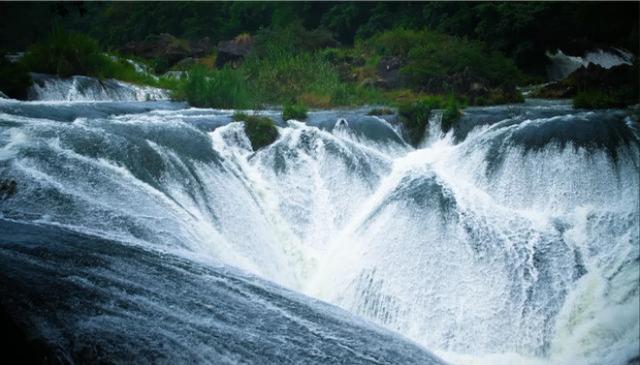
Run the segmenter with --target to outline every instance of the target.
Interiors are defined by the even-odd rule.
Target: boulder
[[[245,57],[247,57],[253,48],[253,38],[247,34],[243,34],[236,37],[232,40],[223,41],[219,42],[217,47],[216,66],[217,68],[221,68],[227,64],[229,64],[235,68],[241,64]]]
[[[378,64],[376,85],[384,89],[389,89],[405,87],[406,85],[406,79],[400,71],[402,67],[406,65],[406,62],[401,58],[397,56],[388,56],[382,58]]]
[[[203,38],[197,41],[192,42],[179,38],[167,33],[163,33],[158,35],[150,35],[145,40],[128,42],[121,50],[122,52],[149,59],[165,59],[169,67],[186,58],[202,57],[211,53],[212,49],[209,38]]]

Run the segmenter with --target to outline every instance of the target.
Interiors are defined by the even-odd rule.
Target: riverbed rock
[[[221,68],[228,64],[234,68],[238,67],[249,54],[253,47],[253,38],[247,34],[241,34],[232,40],[222,41],[217,44],[216,68]]]

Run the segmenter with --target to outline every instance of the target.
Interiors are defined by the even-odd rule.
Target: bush
[[[381,33],[364,42],[361,47],[382,55],[391,56],[397,56],[406,61],[406,65],[400,69],[408,78],[411,84],[416,87],[426,84],[431,78],[448,76],[468,70],[472,75],[487,79],[494,87],[506,81],[517,83],[524,79],[524,75],[511,60],[496,52],[490,52],[483,43],[459,38],[441,33],[427,30],[410,30],[399,28]]]
[[[226,68],[220,70],[209,72],[202,66],[196,66],[189,72],[187,78],[180,83],[174,96],[177,98],[186,100],[190,105],[198,107],[233,108],[246,108],[251,106],[251,95],[248,87],[241,74],[230,69]]]
[[[296,119],[297,120],[303,120],[307,118],[307,109],[304,105],[300,104],[285,104],[283,109],[282,116],[284,120]]]
[[[249,115],[245,113],[235,113],[232,120],[244,122],[245,133],[250,141],[253,149],[255,151],[272,143],[277,140],[278,136],[279,136],[278,131],[272,120],[268,117],[256,115]]]
[[[448,132],[460,118],[461,114],[462,103],[451,95],[447,98],[437,95],[423,97],[415,102],[401,104],[398,110],[399,120],[404,127],[407,138],[411,145],[417,146],[424,137],[426,132],[431,112],[435,109],[443,109],[441,124],[443,132]]]
[[[588,91],[582,91],[577,93],[573,100],[573,107],[576,108],[602,109],[607,108],[624,107],[626,104],[622,98],[620,98],[613,94],[597,90],[592,90]]]
[[[453,127],[454,127],[457,122],[461,117],[461,113],[460,108],[461,108],[460,103],[456,101],[452,96],[447,101],[444,109],[441,121],[441,126],[442,130],[446,133]]]
[[[400,105],[398,110],[399,120],[403,125],[409,143],[414,146],[417,146],[423,138],[425,133],[431,111],[434,107],[434,100],[430,99],[426,99],[412,103]]]
[[[23,100],[27,98],[28,89],[33,82],[26,66],[21,62],[12,63],[6,59],[4,54],[0,53],[0,91],[1,91],[8,96],[15,99],[21,99]]]
[[[104,54],[97,42],[84,34],[76,33],[69,33],[60,28],[56,28],[45,40],[30,47],[24,57],[23,63],[30,71],[57,75],[63,77],[78,75],[90,76],[100,78],[111,78],[134,83],[162,87],[172,86],[174,84],[162,79],[157,79],[147,73],[137,72],[134,66],[124,58]]]
[[[24,57],[24,62],[31,71],[57,75],[63,77],[68,77],[74,75],[83,75],[101,77],[108,77],[108,75],[104,75],[104,71],[108,66],[111,61],[107,56],[103,54],[97,42],[91,38],[83,34],[77,33],[68,33],[60,28],[56,28],[44,41],[35,44],[30,47]]]

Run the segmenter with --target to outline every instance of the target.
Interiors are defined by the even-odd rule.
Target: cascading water
[[[614,48],[607,51],[600,49],[595,50],[585,53],[583,57],[566,55],[560,49],[553,53],[547,52],[547,57],[549,61],[547,68],[547,74],[549,79],[553,81],[562,79],[568,76],[580,67],[587,67],[590,63],[608,69],[618,65],[632,65],[634,60],[634,55],[627,51],[620,49]]]
[[[4,307],[31,331],[72,359],[123,359],[133,355],[151,362],[196,361],[231,363],[441,363],[426,348],[454,364],[625,364],[639,361],[639,178],[640,166],[637,115],[623,110],[580,111],[563,102],[528,102],[519,106],[469,108],[455,130],[442,136],[436,114],[420,150],[405,144],[391,120],[366,115],[367,110],[311,112],[307,123],[278,120],[280,137],[270,146],[254,152],[240,123],[231,122],[232,111],[185,108],[176,103],[26,103],[0,99],[0,178],[17,182],[17,193],[1,201],[0,280]],[[290,291],[327,301],[396,333],[390,333],[346,313]]]
[[[95,78],[83,76],[74,76],[67,78],[61,78],[49,75],[33,73],[32,76],[34,83],[28,92],[30,100],[54,101],[146,101],[169,100],[169,93],[165,90],[148,86],[140,86],[112,79],[103,80],[99,80]]]

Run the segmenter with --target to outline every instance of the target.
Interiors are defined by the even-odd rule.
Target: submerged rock
[[[12,197],[16,194],[17,190],[17,184],[15,180],[0,180],[0,200],[5,200]]]

